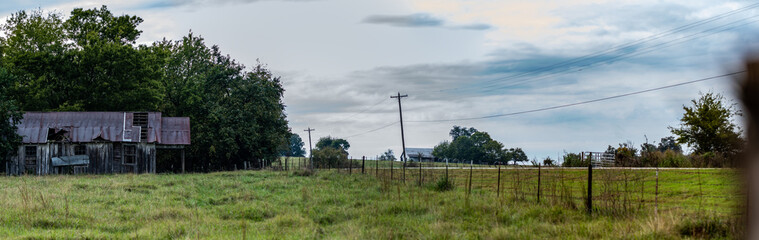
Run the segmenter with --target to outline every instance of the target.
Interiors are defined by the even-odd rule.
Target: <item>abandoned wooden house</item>
[[[98,174],[119,173],[155,173],[157,148],[181,149],[182,163],[184,169],[184,146],[190,145],[190,119],[186,117],[162,117],[160,112],[27,112],[18,126],[18,134],[23,137],[22,144],[6,167],[7,173],[12,175],[33,174],[41,175],[74,173]]]

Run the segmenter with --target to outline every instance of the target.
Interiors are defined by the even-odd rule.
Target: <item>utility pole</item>
[[[408,97],[408,95],[402,95],[398,92],[396,96],[391,96],[391,98],[396,98],[398,99],[399,109],[400,121],[401,131],[402,145],[403,151],[401,155],[402,161],[403,159],[404,173],[404,183],[405,181],[405,176],[406,158],[407,160],[406,154],[405,141],[403,125],[402,110],[401,102],[401,98],[406,97]]]
[[[312,155],[313,157],[312,150],[311,135],[311,131],[315,131],[315,129],[311,129],[310,127],[303,131],[307,131],[308,132],[309,144],[309,159],[310,165],[309,167],[312,171],[313,169],[313,162]]]

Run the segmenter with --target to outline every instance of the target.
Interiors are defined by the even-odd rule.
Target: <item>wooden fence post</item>
[[[352,161],[353,163],[352,159],[349,158],[348,160],[349,162],[349,175],[353,174],[352,173]]]
[[[405,183],[406,177],[405,172],[406,174],[406,163],[407,159],[404,157],[403,156],[406,154],[402,154],[403,162],[402,167],[402,183],[406,184]]]
[[[541,187],[541,165],[542,164],[538,163],[538,175],[537,192],[537,202],[540,203]]]
[[[498,174],[497,181],[497,196],[499,199],[500,195],[500,189],[501,185],[500,183],[501,175],[500,164],[498,164],[498,172],[497,176]]]
[[[472,183],[473,167],[473,161],[470,161],[470,171],[468,187],[468,195],[471,194]]]
[[[362,174],[365,174],[365,163],[366,157],[364,156],[362,156],[362,165],[361,170],[362,168]]]
[[[447,181],[448,179],[448,159],[446,158],[445,173],[445,177]]]
[[[390,160],[390,174],[391,172],[390,180],[392,181],[394,180],[393,171],[393,166],[394,160]]]
[[[588,174],[588,187],[587,204],[586,209],[587,207],[588,214],[592,214],[592,153],[589,154],[589,155]],[[583,154],[584,156],[584,151]]]
[[[418,185],[421,186],[422,184],[422,165],[421,158],[420,156],[419,167],[419,181]]]

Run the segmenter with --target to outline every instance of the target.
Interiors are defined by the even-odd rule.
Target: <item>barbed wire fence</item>
[[[454,187],[465,189],[467,198],[488,194],[494,195],[501,201],[519,201],[558,206],[568,209],[586,211],[594,215],[621,216],[647,212],[657,214],[673,211],[730,215],[739,215],[745,204],[745,194],[740,191],[740,180],[736,171],[728,169],[668,168],[651,168],[617,167],[591,161],[589,168],[533,165],[488,165],[471,161],[467,163],[460,161],[439,162],[437,161],[403,162],[379,159],[379,157],[362,158],[328,164],[315,164],[316,171],[332,172],[350,175],[356,174],[370,176],[381,182],[384,189],[394,189],[394,185],[418,186],[408,191],[423,191],[425,187],[434,188],[435,184],[443,179],[448,179]],[[308,158],[282,158],[280,162],[272,165],[273,169],[281,171],[296,171],[308,168]]]

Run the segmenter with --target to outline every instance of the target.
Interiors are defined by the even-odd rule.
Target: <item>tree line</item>
[[[528,158],[521,148],[507,148],[501,143],[492,139],[487,132],[479,131],[472,127],[453,126],[449,133],[453,141],[445,141],[435,146],[432,153],[435,158],[442,159],[447,159],[451,161],[459,161],[472,162],[484,164],[506,164],[509,162],[515,163],[528,161]]]
[[[203,38],[191,32],[179,40],[163,40],[147,44],[137,43],[142,32],[138,27],[143,21],[139,16],[115,15],[105,6],[92,9],[75,8],[67,19],[59,14],[40,10],[20,11],[11,15],[1,28],[4,34],[0,39],[0,110],[0,118],[12,120],[0,122],[0,157],[4,157],[20,142],[14,127],[23,111],[160,111],[165,116],[182,116],[191,118],[191,145],[187,147],[187,168],[197,171],[209,171],[241,167],[246,160],[256,166],[276,160],[280,151],[279,147],[291,137],[287,124],[282,98],[284,90],[279,77],[274,76],[265,65],[257,62],[253,67],[247,67],[222,52],[217,45],[206,45]],[[159,158],[158,169],[170,169],[174,163],[167,158]]]
[[[675,127],[670,126],[669,129],[673,136],[661,138],[659,144],[646,142],[637,147],[631,142],[620,143],[617,148],[609,145],[604,153],[614,156],[616,166],[632,167],[737,167],[737,160],[745,147],[746,142],[742,134],[742,129],[734,123],[735,118],[741,116],[741,112],[737,107],[737,105],[720,94],[708,92],[702,94],[699,98],[691,101],[691,105],[683,107],[684,112],[679,126]],[[583,159],[578,153],[567,153],[564,157],[563,166],[572,167],[583,167],[588,166],[590,158]],[[692,148],[691,153],[684,153],[682,144]]]

